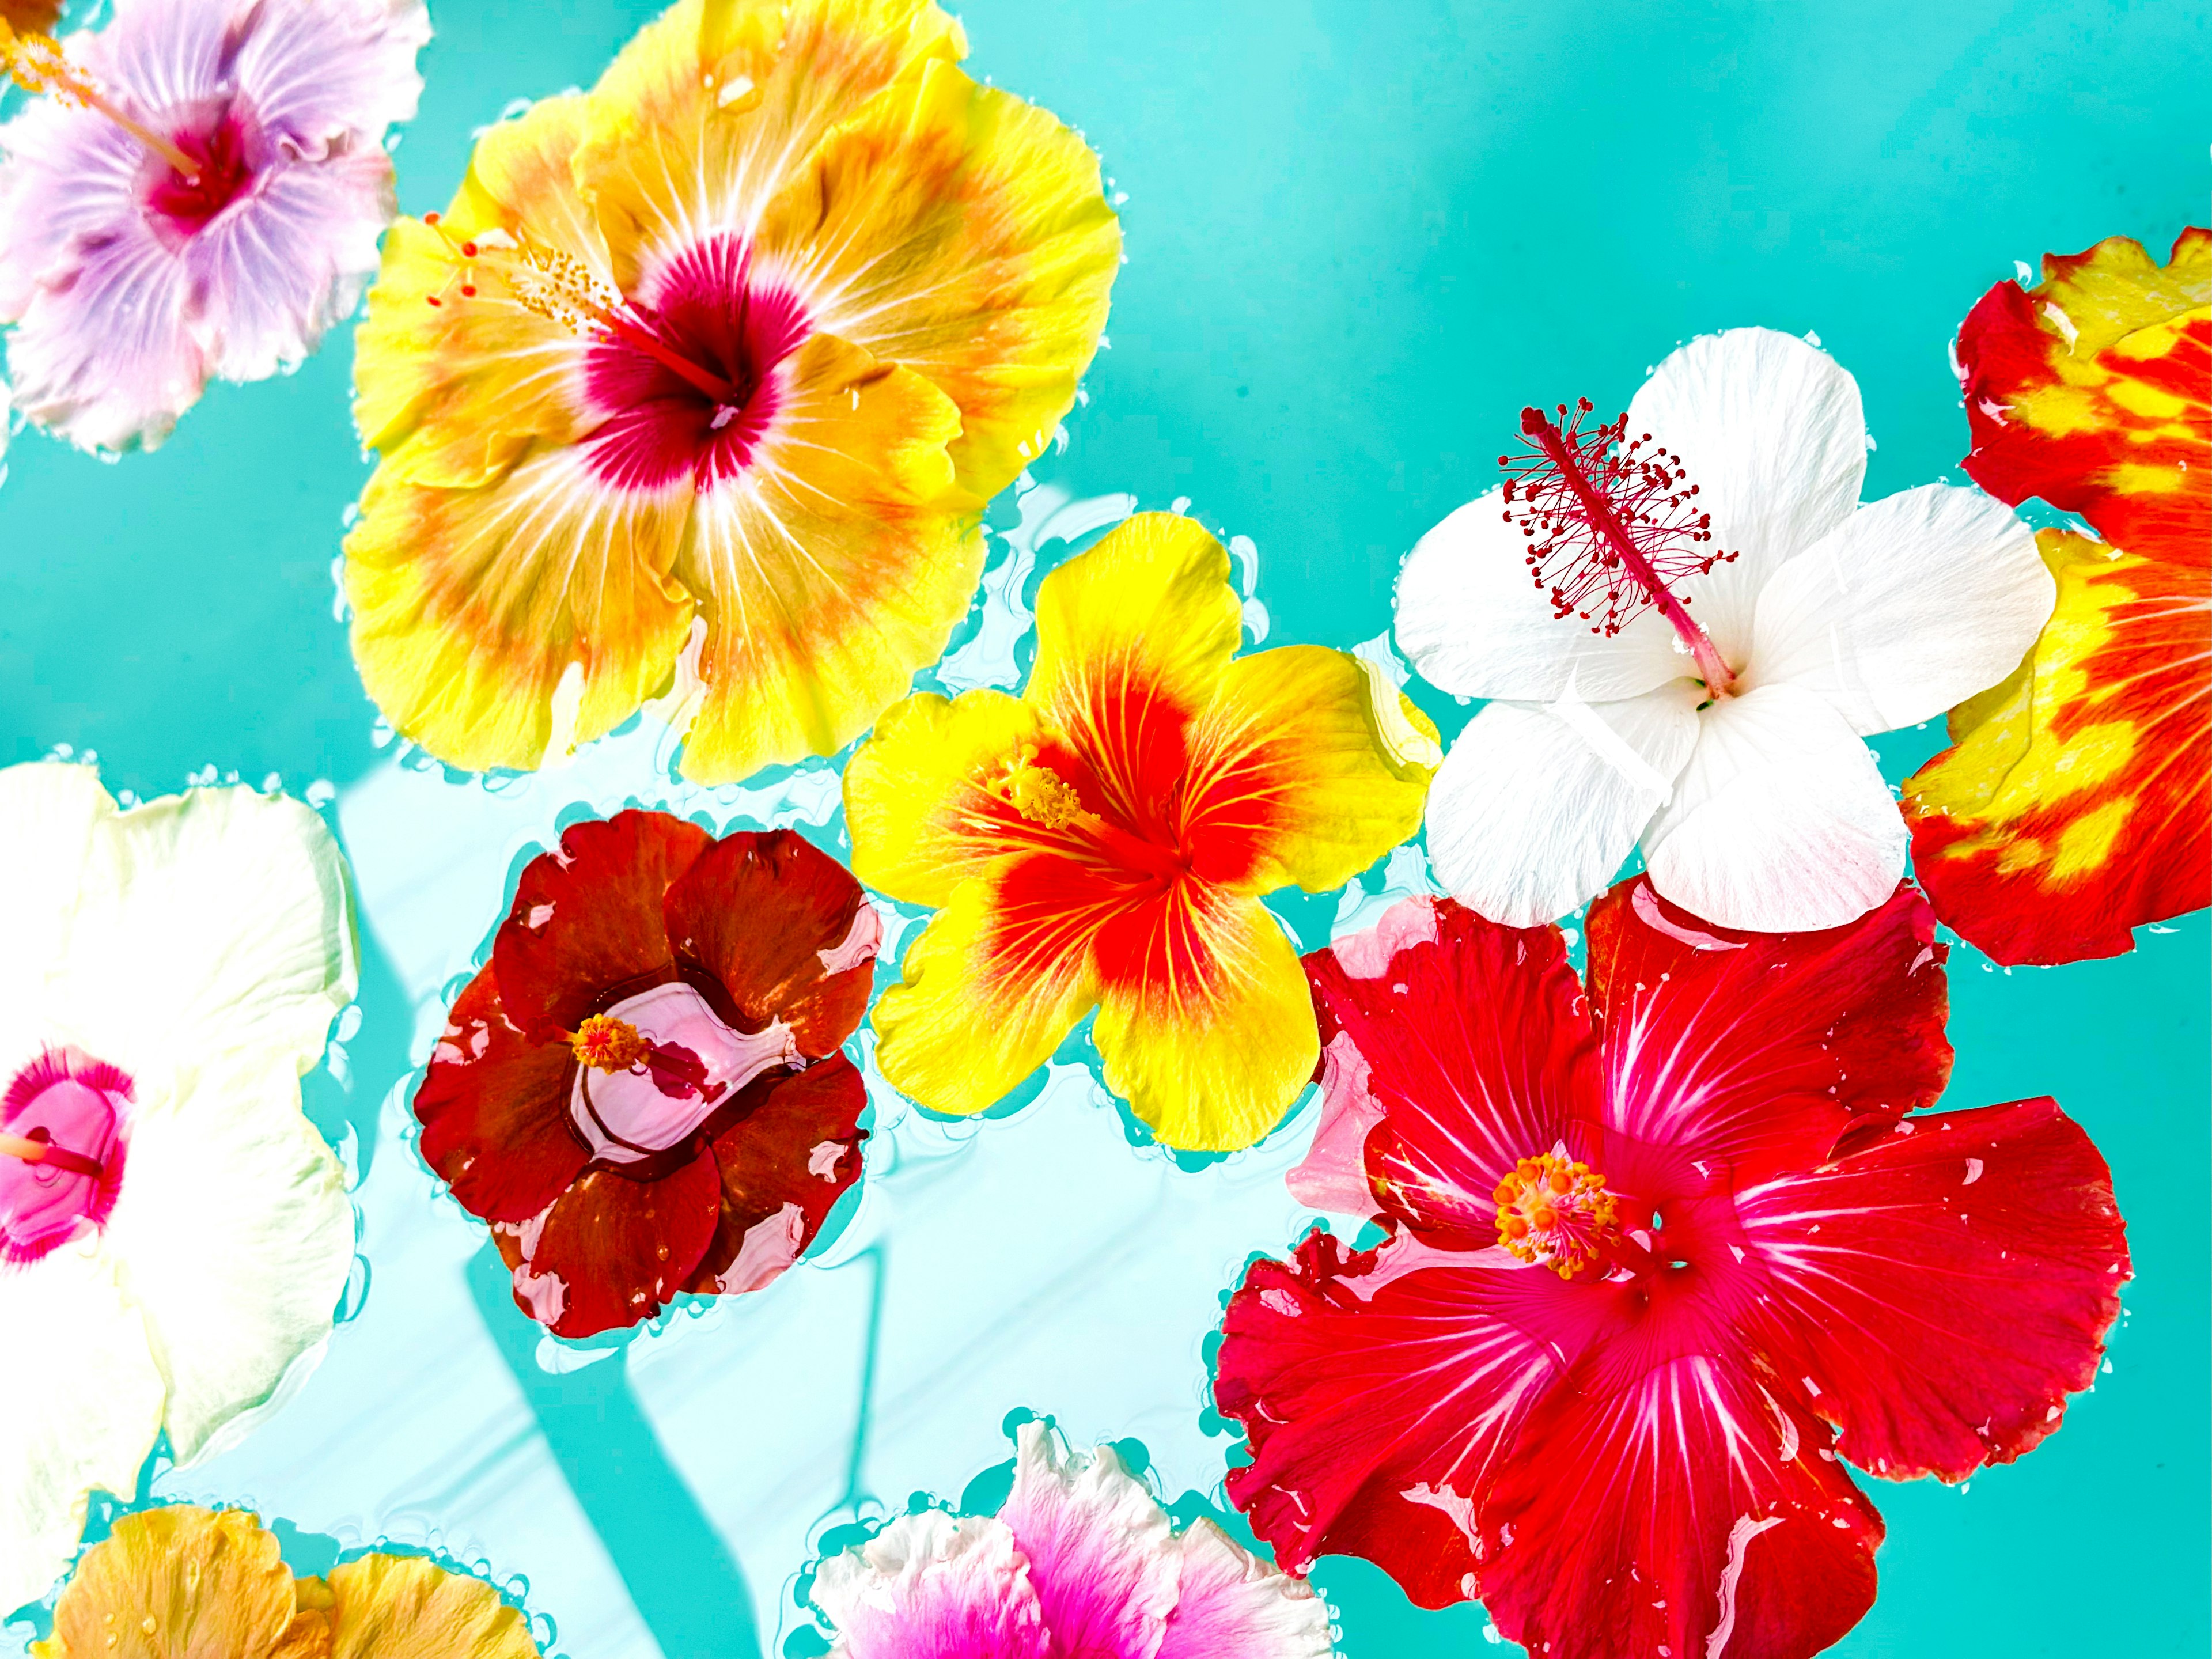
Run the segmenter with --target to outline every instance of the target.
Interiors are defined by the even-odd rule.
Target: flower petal
[[[813,1578],[811,1597],[835,1625],[838,1640],[831,1651],[842,1659],[1048,1659],[1058,1652],[1045,1626],[1027,1568],[1009,1528],[993,1516],[954,1517],[938,1509],[926,1509],[896,1517],[866,1542],[825,1559]]]
[[[1841,711],[1856,731],[1865,736],[1917,723],[2002,680],[2018,666],[2051,615],[2057,586],[2036,552],[2033,533],[2009,510],[1979,492],[1938,483],[1908,490],[1861,508],[1833,532],[1782,566],[1758,598],[1749,684],[1789,683],[1816,692]]]
[[[1820,349],[1790,335],[1756,327],[1698,337],[1668,356],[1631,401],[1629,432],[1646,433],[1680,458],[1712,520],[1713,544],[1738,556],[1681,584],[1695,616],[1733,666],[1746,663],[1753,647],[1753,613],[1759,594],[1780,565],[1846,522],[1857,505],[1865,471],[1867,436],[1856,383]]]
[[[372,1554],[343,1563],[330,1571],[331,1659],[537,1659],[539,1652],[522,1612],[504,1603],[491,1584],[421,1558]]]
[[[1432,785],[1427,811],[1429,843],[1438,879],[1456,896],[1479,912],[1509,926],[1532,927],[1567,915],[1603,890],[1674,789],[1674,781],[1699,741],[1698,687],[1680,679],[1640,697],[1595,705],[1571,702],[1545,705],[1493,702],[1483,708],[1455,740]]]
[[[796,1260],[817,1234],[833,1206],[862,1176],[861,1146],[867,1135],[857,1124],[867,1103],[865,1085],[857,1068],[840,1054],[793,1073],[772,1071],[747,1087],[758,1098],[712,1143],[722,1193],[716,1231],[686,1287],[696,1291],[750,1290]],[[759,1239],[774,1245],[764,1255]]]
[[[456,999],[412,1105],[422,1127],[422,1154],[469,1212],[492,1222],[522,1223],[541,1213],[584,1170],[589,1151],[570,1127],[568,1109],[571,1051],[563,1041],[534,1041],[514,1027],[501,1004],[496,973],[489,965],[478,972]]]
[[[327,1659],[331,1653],[331,1626],[319,1612],[301,1609],[295,1580],[281,1558],[278,1540],[251,1512],[178,1506],[142,1511],[118,1518],[110,1536],[88,1552],[57,1606],[49,1659],[171,1659],[177,1655],[222,1655],[226,1659]]]
[[[685,1287],[715,1237],[721,1202],[721,1187],[713,1149],[702,1142],[690,1158],[659,1179],[641,1180],[601,1168],[587,1170],[539,1219],[516,1229],[495,1227],[495,1238],[514,1277],[516,1304],[557,1336],[574,1339],[634,1325],[653,1316]]]
[[[1192,881],[1139,903],[1127,900],[1095,936],[1101,1010],[1093,1031],[1108,1089],[1127,1102],[1164,1145],[1182,1150],[1227,1152],[1254,1145],[1278,1123],[1312,1078],[1319,1056],[1313,1007],[1295,945],[1264,904]]]
[[[1330,1659],[1335,1652],[1329,1607],[1304,1579],[1280,1571],[1238,1546],[1212,1522],[1200,1517],[1181,1536],[1177,1599],[1155,1659],[1217,1659],[1232,1654],[1242,1659]]]
[[[1656,611],[1645,611],[1614,636],[1606,636],[1577,617],[1558,617],[1547,595],[1529,578],[1524,537],[1507,523],[1502,491],[1494,490],[1455,511],[1423,537],[1406,562],[1395,592],[1395,631],[1398,645],[1424,678],[1455,696],[1537,700],[1611,701],[1636,696],[1694,672],[1694,662],[1678,645],[1673,629]]]
[[[380,146],[385,128],[415,116],[422,85],[415,53],[431,39],[430,20],[422,0],[282,0],[274,4],[264,0],[257,26],[239,42],[233,71],[264,130],[282,133],[314,159],[350,136]]]
[[[1904,872],[1907,833],[1871,751],[1832,705],[1814,692],[1791,684],[1767,684],[1704,709],[1698,744],[1643,840],[1652,884],[1669,900],[1725,927],[1767,932],[1839,927],[1887,898]]]
[[[97,839],[117,808],[91,766],[48,761],[0,768],[0,854],[9,870],[40,872],[40,879],[0,883],[0,936],[9,943],[0,953],[0,1062],[11,1068],[34,1055],[44,1039],[32,1012],[40,1004],[50,967],[64,957]]]
[[[1154,1655],[1176,1599],[1179,1565],[1170,1519],[1146,1486],[1127,1472],[1111,1445],[1085,1452],[1064,1452],[1048,1424],[1032,1419],[1018,1430],[1014,1485],[998,1516],[1012,1532],[1056,1652],[1072,1655]]]
[[[1744,1234],[1777,1289],[1759,1316],[1771,1351],[1798,1358],[1818,1388],[1814,1407],[1839,1427],[1838,1450],[1862,1467],[1897,1480],[1932,1473],[1951,1480],[2026,1453],[2058,1426],[2068,1395],[2092,1385],[2130,1265],[2109,1170],[2087,1137],[2047,1098],[1869,1127],[1825,1166],[1736,1194]]]
[[[1522,1159],[1551,1151],[1577,1113],[1588,1111],[1595,1097],[1595,1054],[1589,1017],[1559,931],[1549,927],[1518,931],[1492,923],[1450,900],[1415,899],[1370,934],[1354,936],[1304,959],[1325,1048],[1347,1068],[1353,1060],[1377,1119],[1364,1139],[1364,1169],[1384,1209],[1425,1236],[1460,1249],[1481,1249],[1496,1243],[1497,1185]]]
[[[111,1259],[95,1249],[63,1247],[27,1267],[0,1268],[0,1327],[12,1333],[9,1363],[0,1366],[0,1419],[10,1426],[0,1443],[0,1616],[44,1595],[68,1565],[84,1528],[89,1492],[97,1488],[130,1495],[159,1434],[166,1387],[150,1351],[143,1316],[121,1291]],[[104,1650],[94,1646],[85,1659],[101,1659]]]
[[[1738,1188],[1825,1161],[1844,1130],[1863,1121],[1887,1122],[1934,1104],[1949,1079],[1953,1051],[1944,1035],[1948,991],[1928,904],[1908,887],[1858,921],[1831,931],[1789,934],[1727,933],[1669,908],[1639,877],[1620,885],[1591,908],[1588,921],[1589,996],[1599,1030],[1607,1126],[1638,1141],[1685,1149],[1700,1160],[1724,1160]]]

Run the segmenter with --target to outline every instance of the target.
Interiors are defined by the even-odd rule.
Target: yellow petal
[[[980,497],[994,496],[1046,447],[1097,348],[1121,253],[1120,227],[1103,198],[1097,160],[1079,137],[1049,113],[1004,92],[979,86],[949,62],[936,61],[876,97],[824,138],[805,173],[768,208],[757,246],[798,285],[819,326],[925,374],[958,404],[964,424],[952,453],[962,483]]]
[[[35,1650],[46,1659],[325,1659],[331,1653],[330,1627],[320,1613],[299,1608],[293,1577],[282,1560],[277,1540],[250,1512],[180,1506],[144,1511],[119,1518],[109,1537],[87,1552],[57,1605],[52,1638]]]
[[[538,1652],[522,1613],[502,1601],[492,1586],[471,1577],[445,1571],[427,1559],[372,1554],[337,1567],[328,1576],[334,1637],[331,1659],[537,1659]]]

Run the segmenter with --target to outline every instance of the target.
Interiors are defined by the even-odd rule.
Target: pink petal
[[[1170,1520],[1146,1487],[1126,1472],[1110,1447],[1063,1455],[1047,1425],[1033,1419],[1019,1430],[1014,1487],[1000,1513],[1030,1566],[1030,1582],[1042,1611],[1054,1659],[1152,1659],[1176,1598],[1177,1559]]]
[[[958,1520],[938,1510],[927,1510],[896,1519],[867,1543],[825,1560],[813,1581],[811,1598],[836,1626],[838,1639],[832,1651],[842,1659],[1050,1659],[1041,1612],[1010,1528],[989,1516]]]
[[[1237,1546],[1212,1522],[1200,1518],[1181,1539],[1179,1595],[1156,1659],[1327,1659],[1334,1652],[1328,1607],[1303,1579],[1285,1574]]]

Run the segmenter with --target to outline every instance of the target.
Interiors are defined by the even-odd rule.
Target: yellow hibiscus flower
[[[1428,781],[1440,756],[1435,727],[1369,664],[1342,652],[1302,645],[1237,657],[1243,623],[1224,550],[1194,521],[1155,513],[1134,518],[1044,579],[1038,595],[1036,659],[1025,692],[914,696],[889,712],[849,763],[844,789],[855,873],[881,892],[941,910],[904,956],[904,983],[886,992],[873,1015],[880,1068],[891,1084],[932,1110],[967,1114],[989,1108],[1036,1068],[1093,1006],[1105,1080],[1170,1147],[1216,1152],[1253,1145],[1278,1121],[1315,1071],[1316,1023],[1296,945],[1258,896],[1289,884],[1321,892],[1340,885],[1418,830]]]
[[[695,780],[722,782],[848,744],[934,659],[969,602],[984,561],[980,511],[1050,440],[1098,343],[1121,244],[1093,154],[1050,114],[964,75],[960,27],[927,0],[682,0],[630,42],[590,93],[549,98],[485,133],[448,210],[393,226],[357,345],[356,422],[380,459],[345,546],[354,651],[367,687],[398,732],[457,766],[532,768],[609,730],[680,678],[690,721],[682,767]]]

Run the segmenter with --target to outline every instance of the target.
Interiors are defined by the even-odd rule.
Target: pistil
[[[77,104],[101,114],[168,166],[190,186],[200,185],[200,163],[177,143],[149,128],[101,92],[88,76],[70,63],[53,37],[37,32],[19,33],[0,18],[0,58],[9,75],[27,92]]]
[[[28,1138],[0,1131],[0,1157],[12,1158],[27,1164],[47,1166],[74,1174],[96,1178],[103,1173],[103,1166],[99,1161],[52,1143],[41,1131]]]
[[[1124,866],[1170,883],[1189,873],[1189,865],[1178,850],[1151,842],[1083,807],[1079,793],[1060,775],[1038,762],[1038,750],[1034,744],[1024,744],[1017,756],[1007,759],[985,783],[986,792],[1008,805],[1026,822],[1053,832],[1079,832],[1100,844]]]
[[[1619,1225],[1619,1200],[1607,1188],[1604,1176],[1567,1157],[1563,1146],[1522,1161],[1498,1184],[1496,1224],[1500,1244],[1521,1261],[1548,1267],[1567,1279],[1593,1267],[1638,1269],[1652,1264],[1651,1255]]]

